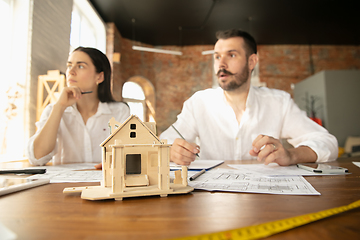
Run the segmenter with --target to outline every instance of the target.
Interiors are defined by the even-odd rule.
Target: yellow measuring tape
[[[360,207],[360,200],[359,200],[348,205],[343,206],[322,211],[314,213],[302,215],[294,217],[266,223],[241,228],[227,231],[194,236],[178,238],[173,240],[238,240],[243,240],[258,239],[267,237],[287,230],[301,226],[306,224],[338,214],[356,208]]]

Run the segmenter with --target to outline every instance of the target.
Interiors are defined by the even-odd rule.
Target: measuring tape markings
[[[257,225],[250,226],[237,229],[219,232],[194,236],[177,238],[172,240],[246,240],[257,239],[266,237],[310,223],[316,221],[347,211],[360,207],[360,200],[359,200],[348,205],[343,206],[325,210],[319,212],[302,215],[294,217],[261,224]]]

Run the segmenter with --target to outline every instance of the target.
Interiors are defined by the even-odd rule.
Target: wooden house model
[[[103,178],[100,186],[65,188],[63,193],[76,192],[80,192],[83,199],[93,200],[110,199],[121,200],[125,197],[131,197],[157,195],[164,197],[170,194],[188,193],[194,189],[187,185],[187,167],[182,167],[181,172],[176,172],[174,182],[170,183],[170,169],[169,165],[171,144],[167,144],[167,140],[161,140],[156,136],[155,123],[143,123],[137,116],[132,115],[122,124],[118,123],[112,118],[109,123],[111,131],[110,136],[101,143],[102,150],[102,166]]]

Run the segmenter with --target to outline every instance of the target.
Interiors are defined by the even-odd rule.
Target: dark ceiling
[[[176,45],[180,46],[189,45],[201,45],[212,44],[216,43],[215,31],[233,28],[240,28],[252,34],[259,44],[301,44],[358,45],[360,41],[360,18],[358,1],[341,0],[89,0],[93,5],[105,22],[114,22],[123,37],[133,40],[153,45]]]

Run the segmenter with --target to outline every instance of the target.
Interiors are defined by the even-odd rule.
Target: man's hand
[[[280,166],[284,166],[293,165],[302,162],[315,162],[317,158],[316,153],[310,148],[306,146],[301,146],[297,148],[289,149],[285,149],[279,140],[269,136],[263,135],[259,135],[253,142],[253,147],[249,153],[253,156],[257,156],[258,160],[262,162],[266,165],[272,162],[279,164]]]
[[[190,143],[182,139],[178,138],[179,139],[175,139],[174,143],[172,145],[170,152],[170,160],[175,163],[181,165],[186,165],[186,166],[190,165],[190,163],[194,161],[196,156],[195,154],[199,153],[199,146],[194,143]]]

